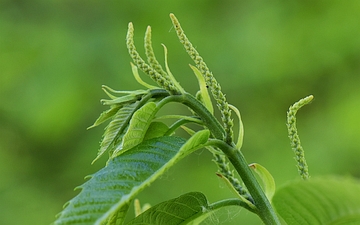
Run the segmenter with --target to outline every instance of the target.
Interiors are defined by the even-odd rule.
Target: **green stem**
[[[221,149],[226,155],[242,179],[253,199],[254,203],[258,210],[258,214],[259,216],[265,224],[270,225],[281,224],[275,212],[258,182],[249,167],[244,157],[241,152],[232,146],[229,145],[223,141],[219,140],[212,140],[207,144],[215,146]]]
[[[200,117],[216,139],[210,141],[209,145],[210,144],[219,148],[224,152],[242,179],[252,197],[253,197],[255,206],[256,206],[258,211],[257,213],[263,222],[267,225],[276,225],[281,224],[275,212],[270,203],[249,167],[247,162],[242,154],[239,150],[223,141],[222,141],[225,134],[224,128],[220,124],[210,112],[206,108],[204,105],[191,95],[187,93],[179,95],[172,95],[163,99],[159,103],[159,105],[164,105],[170,102],[178,102],[182,103],[190,108]]]
[[[196,118],[191,119],[191,117],[185,117],[183,118],[182,118],[178,120],[169,127],[169,130],[163,135],[166,136],[171,134],[182,125],[184,124],[191,123],[202,124],[202,121]]]
[[[226,199],[215,202],[209,205],[209,208],[211,208],[211,210],[216,210],[226,206],[239,206],[243,207],[256,214],[258,213],[257,210],[255,210],[247,205],[245,202],[240,200],[241,199],[236,198],[232,198],[230,199]]]
[[[182,103],[190,108],[196,113],[198,114],[201,119],[211,132],[217,140],[218,139],[223,140],[225,133],[224,129],[221,125],[207,109],[202,103],[193,96],[191,94],[184,92],[186,93],[184,93],[180,95],[172,95],[167,97],[163,99],[158,103],[158,107],[161,107],[166,104],[170,102],[177,102]]]

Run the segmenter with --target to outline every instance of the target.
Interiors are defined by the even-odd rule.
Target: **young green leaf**
[[[236,148],[240,150],[242,146],[243,143],[244,129],[241,117],[240,111],[234,106],[230,104],[229,103],[229,108],[234,111],[238,118],[239,124],[239,132],[237,141],[236,146]]]
[[[164,49],[165,65],[166,71],[169,78],[182,94],[183,93],[185,92],[181,85],[179,84],[171,72],[169,67],[168,64],[167,48],[166,47],[163,43],[162,45]]]
[[[137,145],[143,141],[146,133],[150,124],[154,117],[157,111],[156,103],[152,102],[148,102],[135,112],[132,117],[128,128],[122,139],[122,144],[118,147],[117,147],[113,153],[113,157],[117,155],[118,153],[126,151],[128,149],[130,149]]]
[[[150,184],[183,157],[195,149],[183,148],[185,140],[179,137],[165,136],[148,140],[116,157],[109,160],[107,166],[92,175],[90,180],[80,186],[81,192],[74,198],[68,202],[65,208],[59,215],[54,225],[80,224],[83,225],[100,225],[107,221],[119,211],[125,211],[128,204],[137,194]],[[117,218],[118,221],[124,218]]]
[[[200,130],[191,136],[181,148],[180,152],[188,152],[189,149],[192,149],[192,151],[196,150],[202,147],[208,140],[210,135],[210,131],[208,130]]]
[[[183,224],[181,225],[190,224],[198,224],[209,216],[213,213],[204,194],[197,192],[191,192],[178,197],[161,203],[152,207],[129,222],[127,225],[145,224],[150,225],[156,225],[161,224],[172,225]],[[194,223],[196,219],[196,223]]]
[[[149,128],[148,128],[144,138],[144,140],[150,139],[158,137],[163,136],[168,132],[169,128],[165,123],[157,121],[154,121],[150,123]]]
[[[103,99],[101,100],[102,104],[107,105],[114,105],[118,104],[120,105],[124,105],[128,104],[133,103],[141,99],[142,96],[148,93],[148,91],[142,90],[136,90],[129,94],[124,96],[118,97],[114,99],[108,100],[107,99]]]
[[[360,224],[360,183],[358,180],[342,178],[311,178],[313,179],[299,181],[288,184],[278,189],[273,198],[272,202],[280,216],[290,225],[321,225],[326,224],[330,225],[351,224]]]
[[[121,135],[125,130],[128,125],[127,123],[134,112],[135,107],[136,109],[137,103],[135,103],[123,107],[118,110],[118,111],[114,116],[112,120],[106,128],[100,146],[97,156],[93,161],[92,163],[93,163],[98,159],[109,149],[111,145],[118,141],[114,139],[121,137]]]
[[[142,206],[141,207],[140,201],[139,199],[135,199],[134,202],[134,209],[135,217],[136,217],[148,209],[152,207],[151,206],[149,203],[147,203]]]
[[[128,204],[125,204],[118,210],[108,218],[104,225],[118,225],[122,224],[125,217],[128,211],[129,205],[130,207],[130,202],[126,203]]]
[[[200,89],[201,99],[201,100],[205,106],[213,115],[214,111],[210,96],[208,90],[207,85],[205,79],[202,74],[195,66],[189,65],[191,69],[192,69],[198,80]]]
[[[144,94],[148,92],[149,91],[141,90],[127,91],[119,90],[115,90],[105,85],[102,85],[102,90],[112,99],[114,99],[118,98],[118,97],[111,94],[111,93],[118,94],[135,95]]]
[[[116,105],[107,110],[100,114],[99,118],[95,121],[93,125],[87,128],[88,129],[94,128],[95,127],[101,124],[114,116],[122,106],[120,105]]]
[[[143,86],[149,89],[153,89],[158,88],[158,87],[148,84],[144,81],[141,78],[138,72],[138,70],[136,66],[132,63],[130,63],[132,70],[133,75],[136,81]]]
[[[248,200],[237,191],[234,186],[229,180],[229,179],[220,173],[216,173],[217,176],[223,180],[228,187],[240,200],[246,204],[246,208],[250,210],[251,211],[256,210],[256,206]]]
[[[255,171],[255,172],[260,178],[264,186],[264,190],[265,194],[270,201],[271,201],[272,198],[275,192],[275,181],[271,174],[266,168],[261,165],[257,163],[253,163],[248,166]]]
[[[111,118],[117,113],[119,109],[126,105],[132,104],[133,103],[140,99],[144,95],[149,93],[149,91],[142,90],[130,91],[116,91],[104,85],[103,84],[102,88],[107,95],[111,98],[111,100],[103,99],[100,101],[105,105],[110,105],[110,109],[103,112],[95,122],[92,126],[88,127],[88,129],[90,129],[99,125]],[[109,93],[109,91],[113,93],[122,94],[128,94],[126,95],[121,97],[117,97]]]
[[[150,208],[132,220],[125,225],[138,225],[142,224],[151,225],[160,225],[164,224],[169,225],[198,225],[218,210],[224,207],[233,206],[244,206],[244,202],[243,202],[238,199],[227,199],[210,204],[204,194],[197,192],[190,192],[173,199],[160,203]]]

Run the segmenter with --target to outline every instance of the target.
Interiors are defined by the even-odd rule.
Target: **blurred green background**
[[[97,152],[103,129],[85,130],[105,108],[98,101],[106,97],[101,88],[102,83],[119,90],[128,90],[141,88],[132,78],[125,42],[127,23],[133,21],[135,28],[135,39],[139,52],[143,51],[143,37],[147,24],[152,26],[154,48],[159,59],[164,60],[161,43],[168,47],[170,68],[175,76],[189,92],[195,93],[197,89],[196,80],[188,65],[191,61],[179,43],[168,16],[171,11],[178,17],[185,31],[219,81],[229,101],[240,109],[245,128],[243,151],[249,162],[257,162],[268,168],[279,185],[298,177],[292,152],[290,148],[285,124],[287,108],[297,100],[310,94],[315,95],[315,101],[300,111],[298,118],[298,127],[312,176],[336,175],[360,177],[360,141],[360,4],[358,0],[340,1],[299,1],[295,0],[259,1],[241,0],[207,1],[203,0],[161,1],[157,0],[109,1],[89,1],[2,0],[0,7],[0,224],[48,224],[52,222],[64,203],[75,196],[74,187],[83,183],[84,176],[95,172],[105,164],[105,158],[90,166]],[[142,202],[154,204],[190,191],[202,191],[208,196],[210,203],[225,197],[232,197],[231,193],[215,175],[216,168],[209,153],[204,150],[195,153],[178,164],[139,196]],[[256,217],[243,209],[229,208],[219,212],[208,220],[206,224],[262,224]]]

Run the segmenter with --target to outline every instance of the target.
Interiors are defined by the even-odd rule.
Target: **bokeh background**
[[[170,68],[175,76],[189,92],[195,93],[197,89],[196,80],[188,65],[191,61],[179,43],[168,15],[171,11],[178,17],[187,35],[199,51],[219,81],[229,101],[240,109],[245,128],[243,151],[249,162],[257,162],[263,165],[273,174],[278,186],[298,178],[292,152],[290,148],[285,124],[287,108],[297,100],[310,94],[315,96],[314,102],[300,111],[298,117],[298,127],[312,176],[338,175],[360,177],[360,141],[360,4],[358,0],[338,1],[315,0],[311,1],[283,0],[271,1],[229,0],[219,1],[193,0],[171,1],[150,0],[116,1],[89,1],[1,0],[0,8],[0,224],[50,224],[61,210],[64,203],[76,195],[72,188],[83,183],[84,176],[93,173],[104,166],[105,158],[92,165],[90,163],[96,155],[104,127],[85,131],[105,108],[98,101],[106,97],[101,88],[102,83],[119,90],[129,90],[141,88],[133,79],[125,43],[127,24],[132,21],[135,27],[135,39],[139,52],[143,51],[143,37],[147,24],[152,26],[154,48],[159,59],[163,61],[162,42],[168,47]],[[202,149],[178,164],[139,196],[142,202],[154,204],[190,191],[202,191],[208,196],[210,203],[233,195],[215,175],[216,168],[209,153]],[[206,224],[262,224],[255,216],[240,208],[229,208],[220,211],[208,220]],[[168,109],[177,112],[185,109],[174,106]]]

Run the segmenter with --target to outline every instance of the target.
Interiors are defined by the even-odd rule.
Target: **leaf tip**
[[[250,168],[255,170],[256,168],[256,163],[252,163],[248,165]]]
[[[86,179],[90,179],[94,176],[92,175],[88,175],[84,177],[85,181]],[[82,186],[79,186],[75,188],[81,187]],[[94,161],[95,161],[95,160],[94,159]]]
[[[63,205],[63,208],[65,208],[72,202],[69,201],[67,202]],[[62,213],[61,212],[57,214],[56,217],[59,217]]]
[[[217,172],[215,173],[219,178],[223,178],[223,175],[221,173]]]

